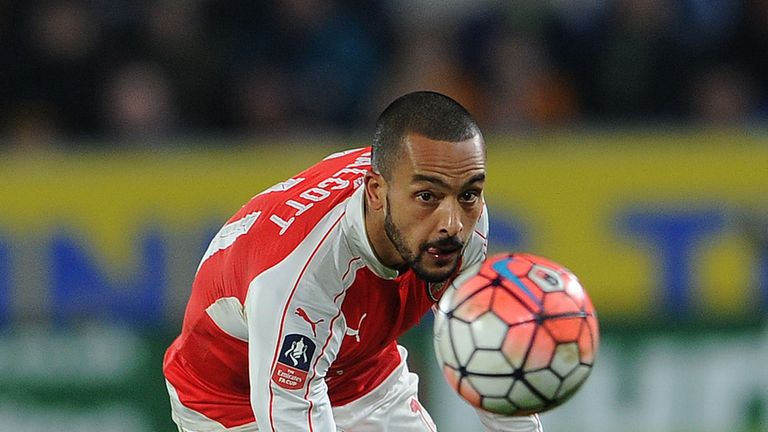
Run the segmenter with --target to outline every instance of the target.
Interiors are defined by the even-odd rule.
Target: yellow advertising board
[[[723,316],[746,318],[765,310],[768,287],[768,245],[757,242],[754,231],[762,229],[764,238],[768,238],[768,139],[714,135],[580,136],[570,142],[569,137],[509,144],[489,151],[489,204],[503,219],[517,221],[524,236],[521,246],[560,261],[579,275],[603,316],[639,318],[658,313],[671,317],[713,319]],[[751,224],[762,219],[763,226]]]
[[[768,228],[749,221],[768,218],[768,138],[723,133],[702,135],[671,134],[665,135],[580,134],[517,138],[489,137],[487,199],[491,215],[491,251],[522,250],[547,256],[568,266],[580,277],[603,318],[644,319],[657,316],[699,319],[748,318],[765,311],[768,304],[768,246],[754,233]],[[3,157],[0,163],[0,316],[0,320],[39,318],[66,321],[96,318],[151,325],[178,320],[193,272],[208,240],[222,223],[255,193],[289,177],[329,153],[353,146],[312,146],[287,144],[280,146],[238,146],[227,150],[218,144],[216,150],[19,155]]]

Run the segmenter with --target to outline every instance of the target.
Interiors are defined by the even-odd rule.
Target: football
[[[502,253],[490,257],[482,263],[470,268],[454,281],[439,302],[435,322],[434,342],[437,359],[449,384],[464,399],[474,406],[498,414],[520,416],[543,412],[558,406],[574,395],[588,377],[594,364],[599,342],[598,320],[592,302],[574,274],[555,262],[535,255],[516,253]]]

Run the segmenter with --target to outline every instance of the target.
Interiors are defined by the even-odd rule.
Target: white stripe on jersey
[[[199,264],[197,270],[198,271],[205,261],[218,251],[223,250],[229,247],[241,236],[247,233],[256,221],[262,212],[258,211],[249,214],[238,220],[230,223],[223,226],[211,242]]]
[[[244,307],[236,297],[224,297],[218,299],[207,308],[206,312],[209,316],[220,329],[231,336],[245,342],[248,342],[248,333],[247,324],[244,313]]]

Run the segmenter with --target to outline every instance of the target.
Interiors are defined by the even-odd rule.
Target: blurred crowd
[[[759,122],[768,118],[768,0],[381,0],[360,2],[351,0],[31,0],[0,4],[0,146],[101,145],[124,142],[141,143],[188,137],[286,133],[347,132],[370,128],[376,114],[395,96],[414,89],[432,89],[448,93],[470,108],[486,130],[506,132],[551,127],[618,124],[726,124]]]

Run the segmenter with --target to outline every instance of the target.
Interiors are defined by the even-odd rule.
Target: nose
[[[462,213],[461,205],[453,200],[443,200],[439,209],[439,232],[442,237],[455,237],[463,230]]]

